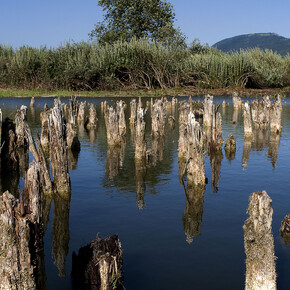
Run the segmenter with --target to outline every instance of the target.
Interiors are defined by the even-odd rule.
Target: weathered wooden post
[[[207,95],[206,95],[204,99],[204,108],[203,123],[204,127],[208,128],[211,127],[212,127],[212,120],[214,112],[213,100],[213,96]]]
[[[77,121],[79,126],[83,126],[85,122],[85,114],[86,102],[84,101],[85,102],[80,102],[78,109]]]
[[[119,146],[122,141],[122,139],[119,133],[119,118],[117,113],[115,109],[111,106],[109,106],[105,112],[105,119],[107,135],[107,140],[108,146]]]
[[[68,118],[68,123],[73,124],[74,126],[76,125],[76,121],[78,116],[78,109],[79,105],[78,104],[77,97],[75,96],[71,96],[69,103]]]
[[[144,109],[143,108],[139,108],[137,112],[136,134],[136,138],[135,143],[136,141],[135,158],[135,162],[137,162],[141,163],[145,161],[146,155],[146,149],[145,130],[145,126],[146,126],[144,118],[146,113]]]
[[[55,99],[53,108],[49,117],[49,127],[50,149],[50,154],[51,166],[54,184],[57,191],[59,194],[70,192],[70,180],[68,168],[67,146],[65,125],[63,122],[63,113],[61,107],[61,102],[59,99]]]
[[[226,140],[224,148],[225,150],[225,154],[228,160],[230,161],[234,159],[235,158],[236,148],[236,142],[235,137],[231,134],[229,134],[228,138]]]
[[[30,106],[30,107],[34,107],[35,101],[34,97],[31,97]]]
[[[281,132],[281,127],[282,129],[281,122],[281,111],[282,113],[281,106],[281,99],[280,101],[278,97],[276,97],[273,103],[270,108],[270,130],[272,135],[272,133],[276,134]]]
[[[123,138],[126,136],[126,126],[125,113],[125,109],[126,105],[124,101],[120,100],[122,101],[117,101],[116,106],[118,118],[119,132],[120,137]]]
[[[256,128],[261,128],[266,129],[269,127],[270,117],[270,111],[271,103],[267,97],[264,97],[263,100],[253,100],[251,103],[251,107],[252,117],[253,123]]]
[[[240,108],[242,104],[242,100],[241,99],[236,92],[233,92],[232,99],[234,109],[238,109]]]
[[[93,105],[95,104],[90,104],[89,112],[89,116],[86,122],[85,123],[85,128],[89,130],[91,129],[95,129],[97,128],[98,120],[95,106]]]
[[[153,110],[151,114],[152,118],[152,134],[153,138],[159,137],[163,137],[165,134],[165,129],[166,113],[164,105],[162,101],[160,100],[156,100],[153,106]]]
[[[244,242],[246,257],[246,277],[245,288],[246,290],[261,289],[276,289],[276,273],[275,264],[274,241],[272,231],[272,218],[273,210],[271,204],[272,201],[265,190],[261,192],[256,192],[252,193],[249,199],[249,206],[247,212],[249,214],[249,218],[245,222],[243,227],[244,233]]]
[[[251,116],[250,107],[248,102],[246,102],[244,106],[243,114],[244,118],[244,135],[247,136],[252,136],[252,120]]]
[[[73,251],[72,262],[72,270],[73,284],[76,289],[101,289],[99,290],[121,289],[123,285],[122,273],[123,255],[120,242],[117,235],[114,235],[106,239],[102,239],[98,237],[90,243],[90,244],[79,249],[78,256]]]
[[[25,187],[21,194],[21,198],[20,202],[16,199],[7,191],[0,197],[0,251],[1,255],[0,260],[0,289],[38,289],[42,288],[39,270],[40,266],[40,252],[43,246],[41,226],[42,214],[41,195],[39,183],[39,170],[36,163],[32,162],[27,172],[25,180]]]
[[[75,151],[79,152],[80,150],[80,142],[78,138],[77,130],[73,124],[69,123],[67,123],[66,126],[66,131],[67,145],[69,150]]]
[[[40,113],[41,123],[41,144],[45,152],[48,152],[49,150],[49,129],[49,115],[51,114],[51,110],[46,106],[45,105],[44,111]]]
[[[18,111],[17,109],[17,112],[15,116],[15,128],[16,140],[18,148],[21,147],[27,148],[28,146],[28,140],[25,132],[24,123],[27,119],[26,114],[27,116],[27,107],[22,105]]]
[[[137,116],[137,104],[136,99],[133,99],[132,101],[131,99],[130,106],[131,113],[130,118],[130,125],[134,125],[135,127],[135,124]]]
[[[186,131],[187,131],[188,145],[187,153],[188,151],[187,170],[186,168],[187,174],[187,182],[188,186],[204,186],[206,178],[205,177],[205,168],[204,164],[203,145],[203,134],[199,123],[195,119],[194,114],[190,112],[188,116],[188,121]]]

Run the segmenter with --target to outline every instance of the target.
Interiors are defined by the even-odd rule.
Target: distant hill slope
[[[274,33],[257,33],[253,34],[240,35],[230,38],[225,39],[214,44],[213,47],[216,47],[222,51],[227,52],[236,50],[253,48],[257,47],[263,49],[270,49],[284,56],[288,53],[290,53],[290,39],[278,35]]]

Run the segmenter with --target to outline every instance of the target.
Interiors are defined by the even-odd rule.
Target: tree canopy
[[[133,38],[141,39],[142,38],[148,38],[155,41],[167,42],[179,46],[185,44],[185,38],[178,28],[174,27],[175,14],[172,4],[165,1],[159,0],[98,0],[98,5],[102,7],[104,12],[104,21],[96,23],[95,27],[90,34],[91,39],[95,39],[100,43],[112,43],[119,40],[129,41]]]

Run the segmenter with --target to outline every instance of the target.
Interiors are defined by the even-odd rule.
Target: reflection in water
[[[222,151],[218,150],[214,152],[211,152],[210,155],[210,159],[212,171],[211,183],[213,192],[216,193],[218,192],[218,185],[220,177],[221,167],[223,158],[223,154]]]
[[[76,150],[72,151],[71,149],[68,149],[68,166],[69,170],[76,170],[77,168],[78,159],[79,155],[79,151],[74,151]]]
[[[186,235],[186,240],[188,243],[192,243],[193,239],[201,234],[201,228],[203,211],[203,207],[205,188],[206,187],[202,186],[197,187],[187,187],[187,190],[184,186],[186,199],[185,209],[183,217],[184,231]]]
[[[136,183],[137,205],[139,209],[143,209],[145,206],[144,200],[144,196],[146,188],[145,183],[146,167],[144,163],[145,162],[136,162],[135,165],[135,175]]]
[[[122,142],[121,141],[120,146],[113,147],[115,146],[108,146],[107,151],[106,173],[106,174],[110,180],[117,176],[119,172],[119,168],[122,168],[123,166],[125,156],[126,142]]]
[[[277,158],[278,158],[278,154],[280,143],[281,133],[271,132],[270,135],[270,139],[268,153],[268,158],[271,158],[272,162],[273,169],[274,168],[276,168]]]
[[[54,258],[54,263],[58,269],[59,273],[57,274],[61,277],[65,277],[65,260],[68,253],[69,247],[69,241],[70,237],[69,228],[69,218],[70,202],[71,194],[67,193],[65,197],[64,193],[62,196],[56,194],[54,200],[54,209],[53,213],[54,217],[52,228],[52,254]]]
[[[252,148],[252,150],[257,151],[261,151],[268,147],[269,141],[269,130],[267,129],[262,129],[256,128],[254,129],[253,130]]]
[[[162,161],[163,159],[164,141],[164,137],[162,136],[160,137],[152,137],[152,162],[153,166],[157,166],[156,165],[158,161]]]
[[[87,130],[89,137],[90,143],[91,145],[95,144],[95,143],[97,136],[97,129],[95,128],[91,128],[93,129],[89,129]]]
[[[252,136],[245,136],[244,139],[243,151],[242,158],[242,167],[247,167],[249,159],[249,157],[251,149],[252,140]]]
[[[233,124],[237,124],[238,120],[239,110],[239,108],[234,108],[233,114],[233,118],[232,122]]]

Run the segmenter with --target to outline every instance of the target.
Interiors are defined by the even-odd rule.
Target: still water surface
[[[148,168],[140,183],[146,188],[144,196],[136,194],[136,185],[134,155],[135,148],[131,136],[129,126],[127,126],[127,141],[123,152],[124,156],[123,162],[118,162],[119,158],[108,161],[105,125],[100,109],[101,98],[79,98],[79,101],[86,100],[97,105],[97,110],[99,121],[98,131],[94,134],[90,134],[84,130],[79,131],[81,150],[78,156],[70,156],[70,173],[72,189],[70,203],[55,199],[46,201],[46,207],[49,212],[44,241],[45,249],[45,268],[47,289],[73,289],[70,274],[72,266],[72,253],[90,242],[97,235],[104,237],[117,233],[121,242],[124,253],[124,277],[125,289],[244,289],[245,273],[245,258],[242,226],[247,218],[246,210],[250,193],[259,190],[266,190],[273,201],[273,234],[277,259],[278,289],[289,289],[290,257],[290,244],[286,245],[280,235],[279,230],[282,218],[290,212],[290,180],[289,176],[290,160],[290,100],[283,101],[282,128],[281,138],[274,140],[266,133],[261,133],[251,147],[247,167],[242,167],[244,141],[242,111],[235,117],[230,98],[215,97],[214,101],[219,103],[225,100],[230,103],[225,109],[219,108],[222,115],[224,140],[231,133],[236,139],[238,148],[234,157],[220,156],[220,177],[216,185],[212,185],[212,167],[210,157],[205,156],[205,167],[208,183],[204,194],[194,199],[186,196],[183,186],[179,183],[177,151],[178,147],[178,123],[174,130],[166,130],[163,155],[154,167]],[[28,106],[28,120],[34,134],[41,130],[39,116],[44,104],[53,105],[53,98],[35,98],[35,109],[29,108],[30,99],[20,98],[0,99],[0,106],[3,112],[3,118],[8,116],[14,119],[15,108],[23,104]],[[8,189],[14,193],[23,187],[23,178],[20,178],[18,186],[6,178],[2,182],[2,191]],[[150,147],[150,118],[147,117],[147,129],[146,138]],[[126,99],[127,104],[126,119],[130,118],[129,105],[130,99]],[[237,122],[233,124],[232,119],[237,117]],[[68,103],[68,98],[61,101]],[[116,99],[108,101],[113,103]]]

